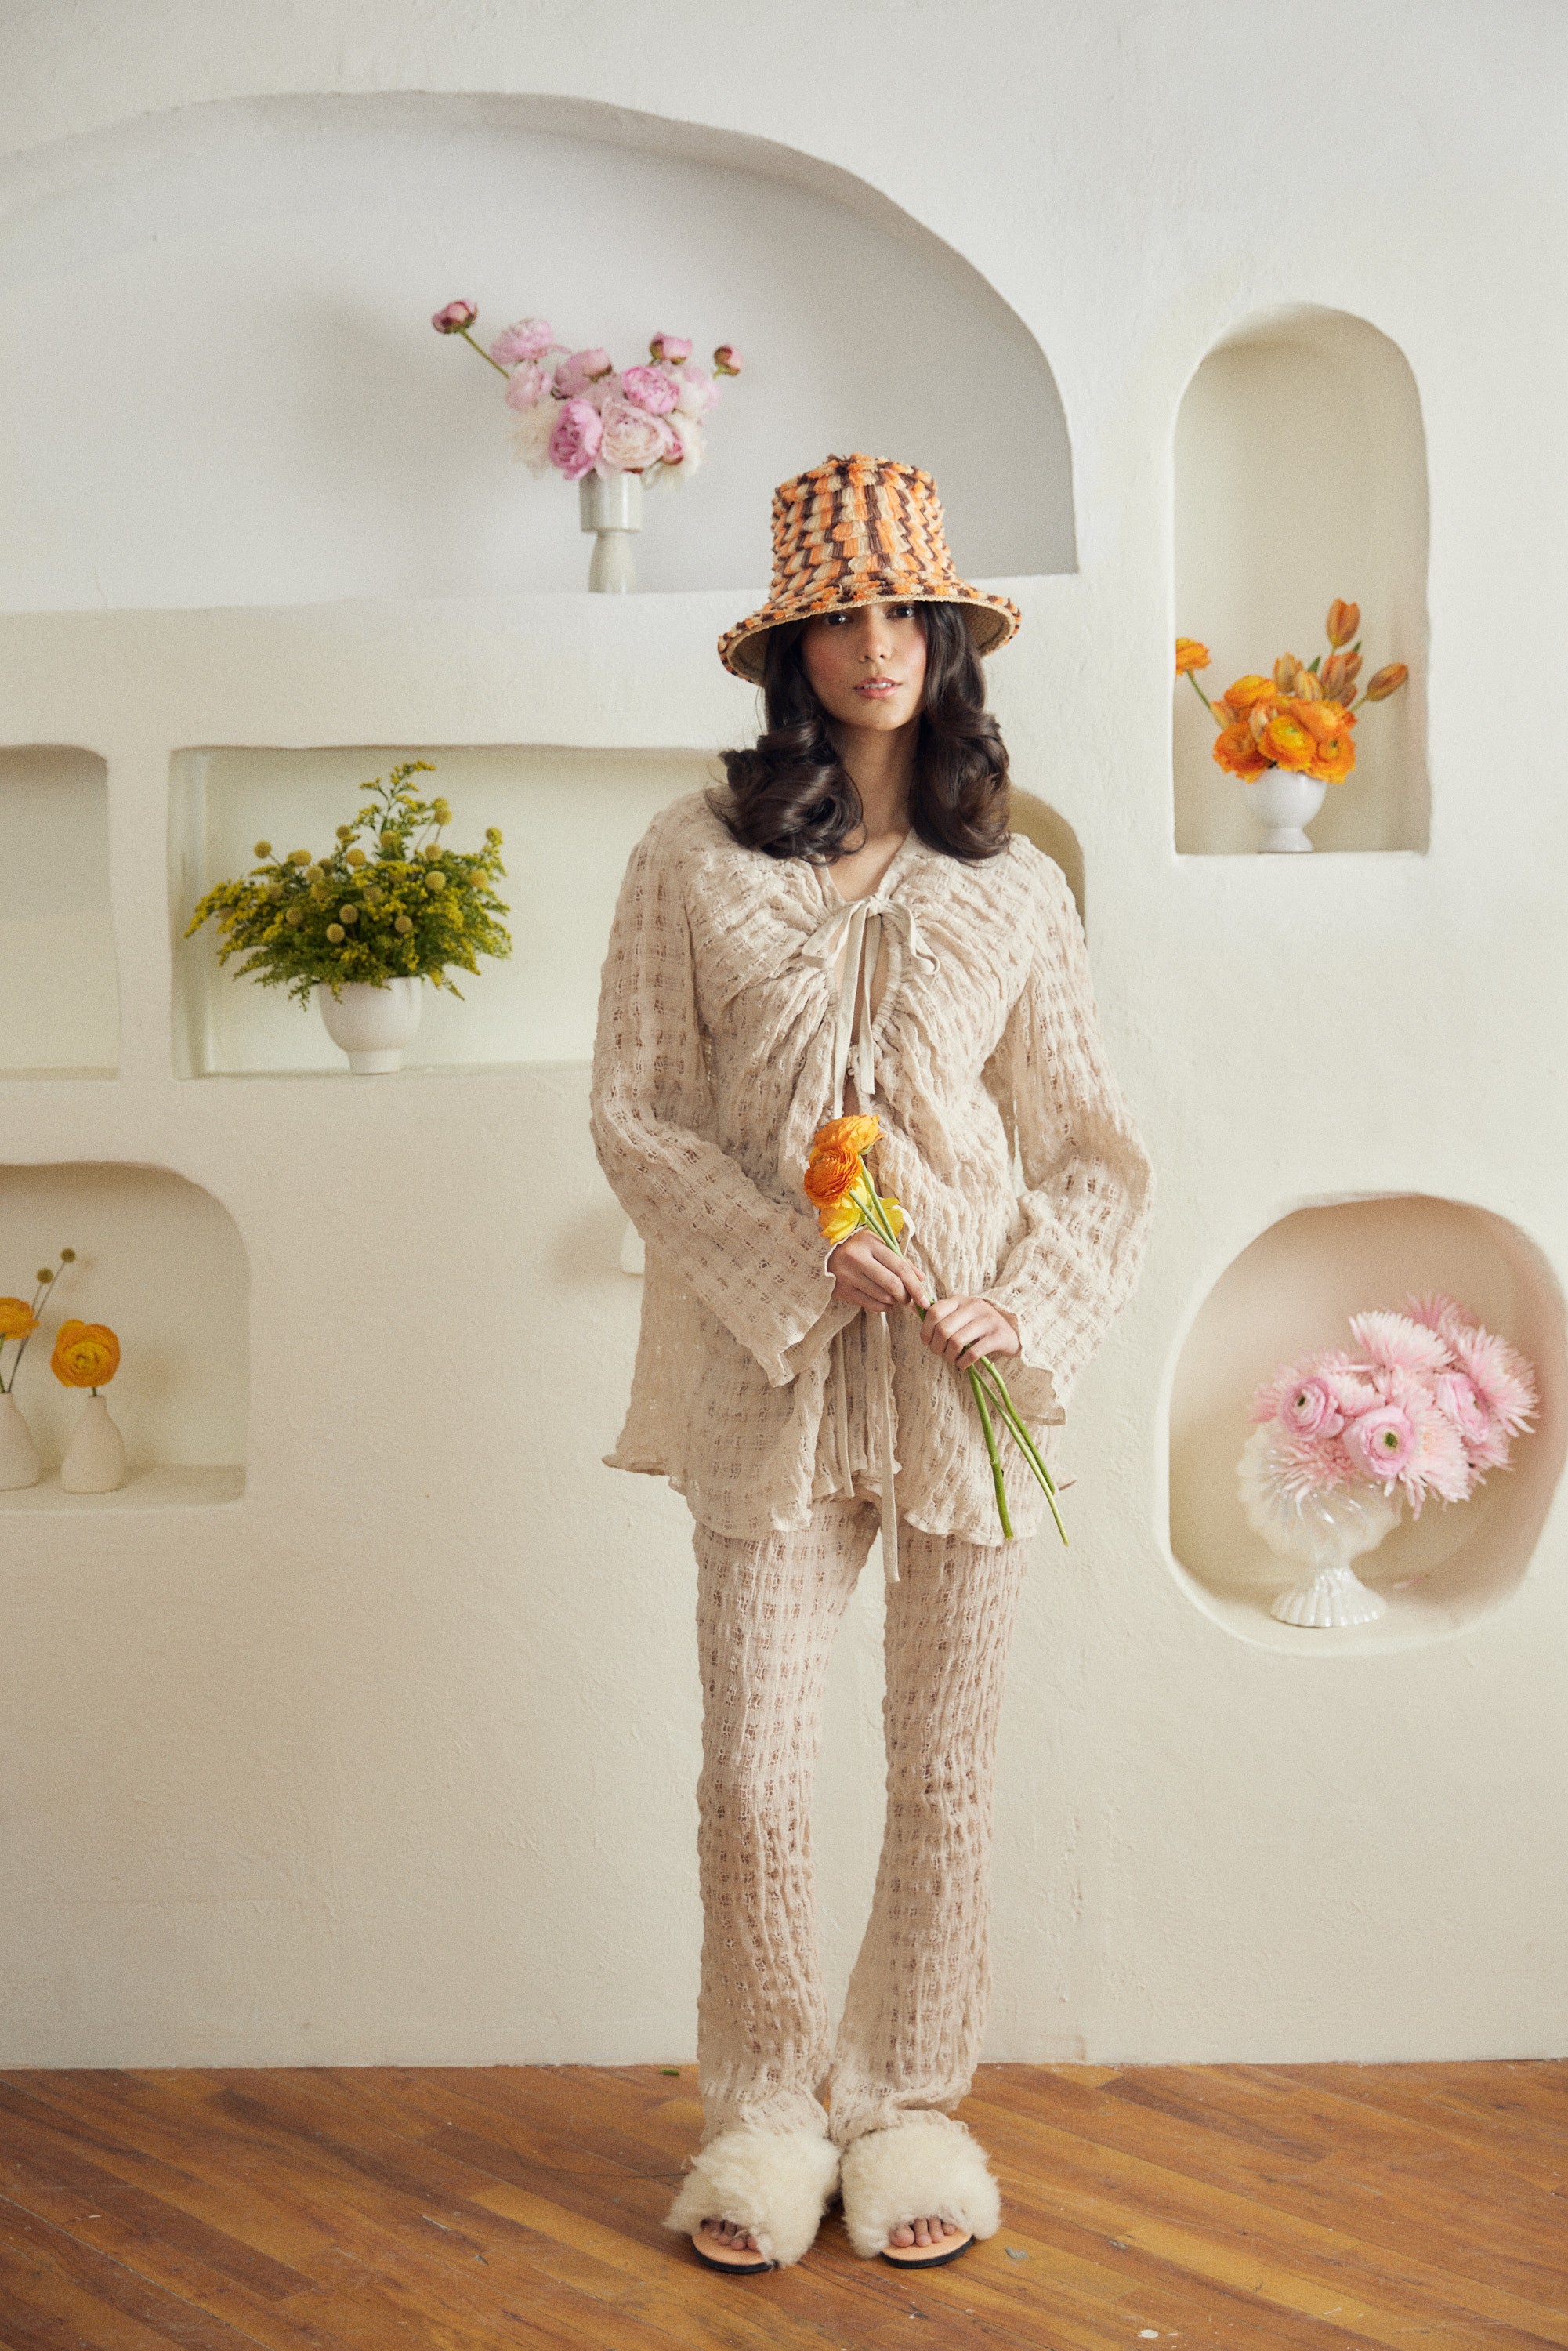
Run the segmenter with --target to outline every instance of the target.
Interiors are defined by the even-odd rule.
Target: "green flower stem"
[[[458,329],[461,336],[479,356],[504,376],[508,375],[508,371],[495,360],[475,340],[467,328]]]
[[[968,1377],[980,1418],[991,1469],[997,1504],[1004,1538],[1010,1540],[1013,1532],[1008,1510],[1001,1462],[991,1420],[985,1399],[982,1383],[972,1368]]]
[[[1197,682],[1196,674],[1190,671],[1184,673],[1217,725],[1222,723],[1212,704]]]

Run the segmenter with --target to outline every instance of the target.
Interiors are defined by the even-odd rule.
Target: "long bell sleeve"
[[[1063,875],[1052,865],[1042,871],[1047,899],[1027,979],[983,1074],[1021,1166],[1025,1188],[1018,1196],[1023,1226],[985,1295],[1018,1320],[1023,1364],[1049,1372],[1059,1405],[1133,1291],[1139,1272],[1152,1204],[1153,1171],[1124,1094],[1107,1063],[1098,1021],[1082,927]]]
[[[829,1333],[819,1328],[835,1293],[815,1217],[768,1196],[714,1137],[716,1125],[695,991],[693,950],[679,862],[669,826],[656,819],[632,856],[621,889],[601,977],[591,1084],[590,1129],[599,1162],[617,1198],[648,1245],[662,1251],[686,1284],[761,1366],[770,1387],[789,1384]]]

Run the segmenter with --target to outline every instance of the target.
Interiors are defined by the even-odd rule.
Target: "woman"
[[[980,1352],[1002,1359],[1016,1404],[1039,1437],[1062,1420],[1069,1386],[1134,1284],[1151,1194],[1147,1159],[1102,1051],[1078,916],[1059,868],[1009,826],[1007,753],[985,705],[979,657],[1015,633],[1017,607],[967,585],[951,564],[934,482],[911,465],[833,457],[776,492],[771,598],[719,642],[727,667],[765,686],[767,726],[756,748],[726,754],[727,789],[686,795],[655,818],[628,864],[603,973],[592,1081],[592,1137],[609,1182],[646,1242],[646,1288],[630,1409],[611,1466],[667,1477],[693,1509],[704,1700],[698,1857],[705,1924],[697,2027],[703,2143],[667,2220],[709,2265],[747,2273],[800,2258],[836,2186],[855,2250],[914,2267],[948,2261],[1000,2224],[998,2184],[955,2108],[969,2089],[988,2007],[988,1876],[996,1719],[1025,1551],[1045,1501],[1016,1452],[1006,1464],[1013,1540],[1005,1541],[967,1370]],[[812,1907],[809,1799],[831,1639],[880,1524],[886,1576],[887,1822],[873,1907],[835,2041],[823,2005]],[[906,1212],[898,1252],[862,1230],[826,1249],[800,1183],[817,1128],[849,1111],[875,1112],[874,1179]]]

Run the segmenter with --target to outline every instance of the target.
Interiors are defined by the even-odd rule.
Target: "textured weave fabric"
[[[886,1593],[884,1726],[888,1806],[876,1891],[835,2040],[820,1974],[812,1882],[810,1791],[820,1742],[821,1696],[832,1642],[877,1528],[870,1504],[817,1503],[806,1530],[744,1541],[695,1525],[704,1740],[697,1808],[704,1931],[698,2017],[698,2066],[705,2141],[744,2122],[773,2129],[829,2128],[841,2147],[915,2110],[951,2112],[969,2090],[989,2005],[988,1882],[997,1719],[1023,1567],[1022,1544],[981,1544],[902,1529],[903,1576]],[[831,2123],[821,2095],[831,2074]]]
[[[668,1477],[706,1526],[738,1537],[806,1526],[812,1502],[852,1475],[821,1429],[835,1344],[849,1383],[853,1494],[881,1495],[863,1437],[862,1310],[834,1300],[821,1233],[800,1187],[813,1133],[831,1113],[838,987],[832,954],[844,903],[821,867],[738,847],[698,792],[678,798],[653,820],[628,862],[603,967],[591,1092],[592,1140],[607,1179],[647,1245],[642,1323],[629,1409],[610,1466]],[[1061,870],[1020,834],[997,858],[974,866],[943,855],[909,832],[883,876],[876,898],[894,901],[918,928],[917,956],[892,922],[880,925],[886,974],[873,1027],[880,1137],[870,1162],[880,1190],[901,1200],[914,1222],[912,1253],[940,1294],[987,1295],[1017,1317],[1023,1355],[998,1358],[1021,1414],[1037,1434],[1062,1420],[1071,1384],[1136,1281],[1150,1202],[1149,1164],[1101,1043],[1081,925]],[[1000,1541],[989,1468],[967,1379],[923,1347],[913,1309],[889,1315],[899,1518],[925,1531]],[[1045,1499],[1004,1436],[1009,1510],[1020,1538],[1039,1527]]]

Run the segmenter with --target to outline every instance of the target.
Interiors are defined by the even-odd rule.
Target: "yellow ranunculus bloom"
[[[19,1298],[0,1297],[0,1340],[23,1340],[31,1335],[39,1326],[28,1305]]]
[[[1178,676],[1208,668],[1211,657],[1207,648],[1198,641],[1178,635],[1176,641],[1176,670]]]
[[[845,1195],[831,1204],[821,1207],[818,1212],[819,1228],[824,1238],[834,1243],[847,1238],[861,1226],[862,1217],[859,1206],[850,1196]]]
[[[88,1324],[72,1319],[60,1325],[50,1364],[56,1377],[65,1385],[81,1388],[95,1388],[109,1384],[119,1367],[121,1353],[116,1334],[106,1326]]]
[[[895,1235],[902,1232],[904,1220],[904,1215],[901,1206],[895,1198],[879,1195],[882,1207],[891,1228]]]

